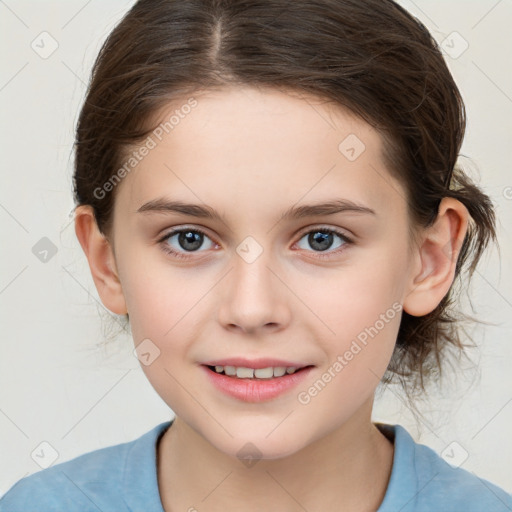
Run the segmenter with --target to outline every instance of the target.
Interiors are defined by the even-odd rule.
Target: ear
[[[469,213],[464,205],[459,201],[453,198],[443,198],[438,209],[438,215],[433,225],[425,230],[415,256],[415,262],[408,289],[403,305],[404,311],[413,316],[423,316],[433,311],[448,292],[454,280],[456,263],[468,228]]]
[[[86,205],[77,207],[75,213],[75,233],[88,260],[89,265],[94,282],[102,302],[109,310],[116,314],[123,315],[127,313],[126,305],[115,262],[114,254],[110,243],[100,231],[97,225],[94,212],[91,206]]]

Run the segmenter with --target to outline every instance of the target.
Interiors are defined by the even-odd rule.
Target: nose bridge
[[[237,250],[238,255],[234,257],[234,267],[231,278],[234,282],[234,286],[235,290],[245,290],[252,295],[271,295],[270,290],[274,285],[270,278],[272,274],[269,268],[272,264],[271,259],[269,256],[270,251],[265,251],[255,257],[251,249],[244,257],[240,255],[239,250]],[[249,257],[246,260],[245,256]]]
[[[219,312],[219,319],[225,327],[236,326],[245,331],[272,326],[276,328],[286,322],[288,317],[287,313],[288,309],[285,305],[282,284],[271,269],[276,265],[272,258],[272,251],[262,246],[252,237],[248,237],[239,244],[233,257],[233,267],[227,278],[227,287],[222,297]]]

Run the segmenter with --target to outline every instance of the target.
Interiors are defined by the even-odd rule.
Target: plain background
[[[54,456],[56,464],[97,448],[132,440],[174,415],[148,383],[134,355],[132,339],[125,334],[102,348],[105,337],[101,315],[109,317],[101,306],[71,222],[72,201],[71,186],[74,128],[93,60],[106,36],[133,2],[85,0],[46,2],[8,0],[0,2],[0,20],[3,54],[0,81],[2,187],[0,193],[0,223],[2,231],[0,282],[0,299],[2,334],[0,364],[0,496],[25,475],[36,472]],[[462,153],[472,159],[471,174],[494,200],[499,218],[500,262],[496,250],[490,252],[475,275],[470,294],[476,315],[491,325],[476,325],[471,329],[479,348],[471,356],[478,369],[465,362],[434,392],[430,402],[418,405],[425,417],[415,420],[397,389],[388,389],[375,405],[374,420],[404,425],[416,439],[469,470],[511,492],[512,362],[512,233],[512,176],[510,163],[512,123],[512,76],[509,57],[512,46],[512,2],[508,0],[401,0],[403,6],[425,23],[439,42],[445,41],[447,60],[467,104],[468,128]],[[58,251],[45,262],[37,258],[32,249],[47,237]],[[59,46],[48,56],[53,44]]]

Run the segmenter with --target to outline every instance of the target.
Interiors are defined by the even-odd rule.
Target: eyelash
[[[333,254],[337,254],[344,250],[345,246],[353,244],[353,240],[348,237],[342,232],[332,228],[322,227],[316,227],[300,234],[299,242],[305,235],[316,232],[320,232],[330,234],[334,234],[340,237],[344,244],[340,247],[333,251],[326,252],[324,253],[320,251],[309,251],[317,253],[317,257],[324,259],[330,258]],[[186,253],[178,252],[173,249],[165,242],[174,235],[184,232],[188,232],[199,233],[206,237],[211,239],[206,232],[198,228],[182,228],[173,230],[167,233],[161,238],[158,241],[162,250],[166,253],[171,255],[179,259],[191,259],[193,256],[185,255]],[[187,254],[192,254],[198,251],[192,251]]]

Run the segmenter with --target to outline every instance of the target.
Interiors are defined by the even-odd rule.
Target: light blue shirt
[[[172,422],[168,421],[159,425],[133,441],[93,451],[28,476],[15,484],[0,500],[0,512],[129,512],[164,512],[160,498],[157,480],[156,449],[158,439]],[[407,431],[399,425],[389,425],[377,423],[379,429],[394,442],[395,449],[391,476],[384,499],[377,512],[512,512],[512,496],[496,486],[461,468],[453,468],[427,446],[415,442]],[[201,510],[200,503],[191,503],[191,507],[197,506]]]

